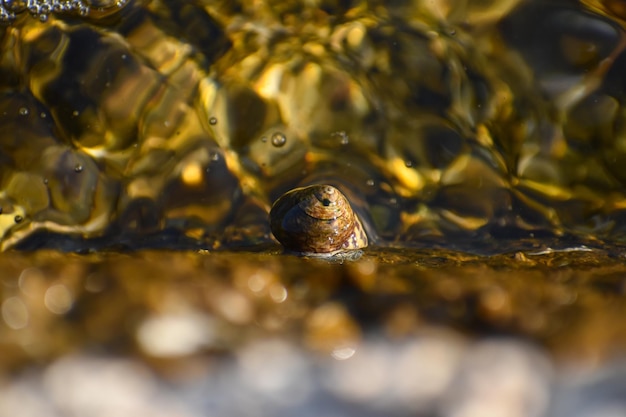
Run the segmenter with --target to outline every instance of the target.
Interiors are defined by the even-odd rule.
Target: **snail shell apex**
[[[330,255],[344,251],[356,250],[367,246],[368,240],[361,222],[352,209],[346,197],[337,189],[329,185],[314,185],[309,187],[297,188],[286,193],[277,200],[273,205],[270,212],[270,228],[277,240],[288,250],[307,254],[326,254]]]

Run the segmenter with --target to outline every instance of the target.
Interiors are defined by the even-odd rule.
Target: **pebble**
[[[256,415],[260,417],[315,416],[320,415],[373,417],[378,416],[436,415],[443,417],[581,417],[626,415],[626,364],[608,364],[601,368],[580,368],[572,378],[572,370],[561,370],[555,367],[546,352],[515,339],[487,339],[472,342],[442,329],[399,342],[368,336],[352,347],[352,354],[340,356],[313,354],[291,341],[279,338],[257,339],[225,356],[213,355],[212,366],[194,372],[192,376],[171,378],[151,371],[148,365],[138,360],[89,354],[74,354],[63,357],[38,370],[31,369],[5,378],[0,386],[0,414],[15,417],[78,415],[112,415],[123,417],[136,415],[194,417],[207,415],[226,416]]]

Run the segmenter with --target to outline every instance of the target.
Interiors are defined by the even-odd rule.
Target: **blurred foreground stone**
[[[71,255],[54,252],[8,253],[0,255],[1,289],[0,365],[5,372],[0,382],[0,415],[10,416],[203,416],[377,415],[394,416],[622,416],[626,408],[623,392],[626,370],[622,365],[626,343],[626,267],[622,254],[579,246],[557,250],[544,248],[488,257],[435,249],[369,249],[356,263],[289,257],[272,250],[260,253],[146,251],[124,254]]]

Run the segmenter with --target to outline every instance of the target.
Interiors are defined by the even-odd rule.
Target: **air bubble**
[[[261,142],[265,143],[267,142],[267,138],[266,136],[262,136],[261,138]]]
[[[45,119],[47,116],[45,112],[41,112],[40,114],[40,118]]]
[[[48,185],[49,181],[48,178],[43,178],[43,183],[46,185]]]
[[[74,168],[74,170],[76,173],[80,173],[82,172],[84,168],[83,165],[79,164],[76,164]]]
[[[27,116],[29,114],[29,110],[25,107],[21,107],[19,110],[19,114],[22,116]]]
[[[216,125],[218,123],[218,119],[215,117],[211,117],[209,120],[209,124],[212,125]]]
[[[15,223],[21,223],[23,221],[23,217],[20,215],[16,215],[14,218]]]
[[[78,110],[74,110],[72,113],[73,116],[76,117],[80,115],[78,114],[80,114]]]
[[[373,179],[369,179],[366,181],[366,185],[371,187],[374,186],[375,183]]]
[[[413,162],[409,160],[407,160],[405,161],[405,165],[408,169],[409,168],[413,167]]]
[[[287,140],[286,136],[282,133],[281,132],[277,132],[272,135],[271,140],[272,145],[276,147],[281,147],[285,145]]]
[[[216,151],[211,151],[209,155],[211,160],[214,161],[214,162],[219,160],[220,158],[220,156],[218,152]]]

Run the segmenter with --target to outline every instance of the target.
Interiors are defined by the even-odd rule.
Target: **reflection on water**
[[[2,30],[0,65],[0,234],[3,248],[47,246],[76,250],[103,246],[237,248],[271,243],[266,217],[270,203],[291,187],[328,181],[346,191],[368,224],[367,229],[381,244],[414,246],[416,242],[482,238],[493,252],[499,248],[495,238],[531,238],[538,235],[572,236],[584,241],[623,241],[626,231],[624,99],[624,12],[613,2],[486,1],[414,2],[234,2],[161,0],[122,2],[73,2],[91,7],[83,13],[53,7],[51,14],[21,9],[15,1],[16,17]]]

